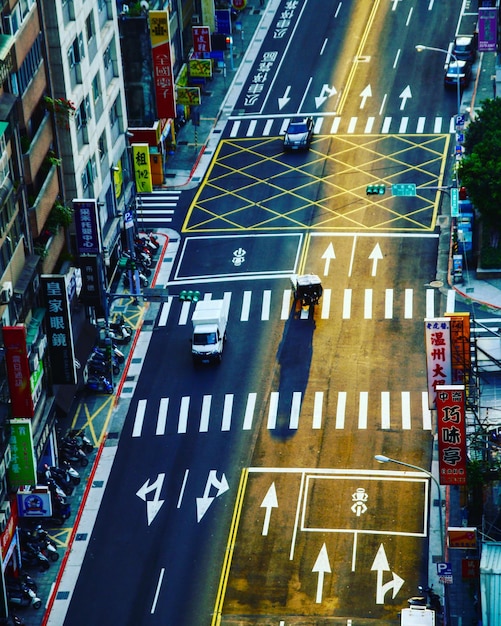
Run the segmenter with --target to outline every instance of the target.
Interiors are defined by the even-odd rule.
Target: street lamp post
[[[426,469],[398,460],[382,455],[374,455],[376,460],[381,463],[388,463],[390,462],[422,472],[434,481],[438,494],[439,514],[439,518],[441,542],[441,555],[443,558],[445,541],[443,521],[442,506],[442,498],[440,485],[434,475]]]
[[[457,116],[460,116],[461,112],[461,100],[460,85],[459,66],[458,57],[448,50],[443,48],[433,47],[419,44],[414,47],[419,52],[426,50],[440,52],[442,52],[450,56],[454,61],[456,65],[457,73],[456,77],[457,95]]]

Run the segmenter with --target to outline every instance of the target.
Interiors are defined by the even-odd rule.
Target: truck
[[[224,345],[226,338],[226,330],[228,313],[226,300],[201,300],[197,302],[192,316],[193,332],[191,341],[192,349],[192,357],[195,365],[202,364],[218,363],[221,362]]]

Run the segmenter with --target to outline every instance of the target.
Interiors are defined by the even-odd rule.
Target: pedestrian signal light
[[[191,301],[195,302],[195,303],[199,301],[201,295],[199,291],[184,290],[180,292],[179,296],[179,300],[182,301]]]
[[[233,40],[231,36],[226,36],[225,41],[226,45],[226,49],[227,49],[232,45],[233,41]]]
[[[372,185],[368,185],[366,188],[366,194],[369,195],[381,195],[385,194],[386,186],[383,184],[374,184]]]

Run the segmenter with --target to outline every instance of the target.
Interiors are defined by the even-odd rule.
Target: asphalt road
[[[445,47],[452,38],[461,3],[349,2],[337,5],[310,0],[297,4],[283,2],[237,105],[240,127],[229,123],[212,167],[187,214],[172,279],[181,287],[192,285],[208,297],[226,297],[230,302],[228,341],[221,366],[194,370],[190,354],[189,305],[174,300],[153,328],[141,375],[125,422],[112,472],[65,623],[74,625],[94,623],[183,625],[310,624],[396,624],[407,599],[427,577],[428,519],[432,503],[426,474],[381,470],[373,456],[380,453],[429,469],[432,451],[432,425],[427,406],[422,318],[444,313],[439,292],[428,288],[435,275],[438,240],[435,225],[441,202],[437,191],[421,189],[416,198],[366,197],[365,185],[377,181],[430,187],[448,184],[449,131],[456,98],[442,89],[443,60],[438,53],[416,53],[416,43]],[[308,154],[283,156],[276,122],[301,112],[324,118],[363,118],[364,133],[318,133]],[[305,315],[293,304],[288,276],[296,272],[318,272],[325,292],[320,305]],[[441,130],[415,133],[420,118],[443,119]],[[269,134],[250,136],[249,118],[268,122]],[[401,132],[376,131],[388,116]]]

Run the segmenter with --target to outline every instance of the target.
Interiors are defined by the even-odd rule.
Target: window
[[[107,143],[106,134],[104,131],[99,138],[98,143],[98,148],[99,156],[101,160],[105,158],[107,154]]]
[[[120,109],[118,97],[113,104],[110,110],[110,122],[111,126],[114,126],[118,120],[120,116]]]
[[[69,63],[71,68],[80,63],[85,56],[85,52],[82,34],[80,33],[74,40],[68,51],[68,57]]]
[[[11,92],[15,95],[22,96],[36,73],[42,61],[41,46],[42,33],[37,38],[24,59],[22,64],[16,73],[12,73],[10,76]]]
[[[103,55],[103,58],[104,66],[107,70],[112,62],[111,49],[111,43],[106,49]]]
[[[88,16],[86,20],[86,29],[87,41],[89,42],[92,40],[95,35],[95,31],[93,15],[93,11],[91,11]]]
[[[92,117],[91,110],[90,100],[88,96],[86,96],[78,108],[75,115],[76,125],[77,129],[79,129],[83,126],[86,126],[88,122]]]
[[[98,101],[101,95],[101,91],[100,78],[98,73],[97,73],[94,78],[92,82],[92,90],[94,102],[95,103]]]

